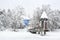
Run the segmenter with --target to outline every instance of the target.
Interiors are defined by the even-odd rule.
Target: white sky
[[[12,9],[16,7],[18,5],[23,6],[25,8],[26,12],[26,14],[31,16],[31,14],[32,14],[34,9],[37,7],[41,7],[42,4],[46,4],[44,5],[49,4],[50,4],[53,9],[60,9],[60,0],[0,0],[0,8],[3,9],[3,8],[6,9],[10,9],[8,8]]]

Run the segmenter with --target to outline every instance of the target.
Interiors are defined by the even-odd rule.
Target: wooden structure
[[[37,33],[43,35],[45,35],[48,28],[47,26],[48,22],[48,18],[46,12],[44,11],[41,16],[40,19],[40,20],[36,25],[36,27],[33,27],[28,30],[32,33]]]
[[[45,35],[46,33],[47,28],[48,18],[46,13],[45,10],[42,14],[41,18],[40,19],[40,29],[41,35]]]

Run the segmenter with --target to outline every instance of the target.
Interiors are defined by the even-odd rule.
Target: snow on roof
[[[44,11],[41,16],[41,18],[48,18],[46,12]]]
[[[22,15],[21,17],[24,19],[31,19],[29,17]]]

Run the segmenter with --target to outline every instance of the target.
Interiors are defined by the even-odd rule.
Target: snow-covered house
[[[25,27],[28,26],[30,19],[30,18],[24,15],[20,17],[22,17],[22,23]]]

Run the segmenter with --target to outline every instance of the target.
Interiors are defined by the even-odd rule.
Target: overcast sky
[[[29,16],[30,13],[30,16],[32,12],[33,14],[33,10],[37,7],[41,7],[42,4],[46,5],[49,4],[51,5],[51,8],[56,9],[60,9],[60,0],[0,0],[0,8],[3,9],[3,8],[6,9],[10,9],[8,8],[12,9],[19,5],[24,7],[26,11],[26,12]],[[27,13],[27,11],[28,11],[28,12]]]

